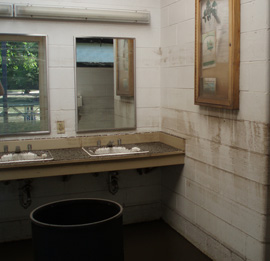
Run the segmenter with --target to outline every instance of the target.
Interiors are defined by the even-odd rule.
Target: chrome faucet
[[[113,145],[114,141],[109,141],[107,145],[107,147],[113,147]]]

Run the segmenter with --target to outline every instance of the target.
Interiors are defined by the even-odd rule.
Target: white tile
[[[127,206],[140,205],[145,204],[156,203],[160,202],[160,197],[161,193],[160,188],[159,186],[149,186],[145,187],[141,187],[129,188],[130,189],[126,190],[125,197],[125,205]]]
[[[221,130],[218,133],[220,137],[220,141],[222,144],[231,145],[235,147],[247,150],[253,152],[261,153],[262,154],[266,154],[268,150],[268,144],[264,142],[267,137],[267,128],[265,124],[246,120],[246,121],[225,120],[220,119],[219,121],[213,120],[213,124],[210,125]]]
[[[199,228],[203,228],[204,231],[210,236],[215,236],[215,238],[219,241],[220,241],[219,228],[219,219],[216,217],[212,215],[206,210],[198,206],[196,209],[196,223],[195,223]]]
[[[161,127],[163,131],[167,131],[168,132],[172,130],[176,130],[177,128],[177,121],[175,120],[177,117],[177,112],[174,110],[166,109],[162,108],[164,109],[161,109]],[[161,104],[161,107],[164,107],[164,102],[162,100]],[[185,134],[182,134],[182,138],[183,136]],[[163,96],[163,93],[162,94]]]
[[[234,251],[239,253],[243,255],[245,255],[246,251],[246,234],[234,227],[211,214],[207,211],[199,207],[196,209],[197,213],[197,224],[202,227],[203,227],[205,231],[211,235],[220,242],[225,245],[230,246],[231,251]]]
[[[52,111],[70,110],[74,110],[75,108],[75,99],[74,90],[72,89],[67,89],[63,91],[62,89],[53,89],[51,90],[50,91],[50,107]]]
[[[239,86],[239,90],[242,91],[248,91],[250,87],[250,72],[251,66],[249,62],[241,62],[240,65],[240,71]]]
[[[269,239],[269,235],[265,235],[266,229],[267,224],[265,215],[260,214],[255,211],[254,211],[242,206],[240,206],[237,204],[233,204],[230,210],[233,213],[231,214],[232,220],[232,225],[236,227],[248,235],[262,242]]]
[[[178,83],[181,88],[188,89],[192,89],[193,92],[194,88],[194,66],[184,66],[179,68],[179,76]],[[192,103],[193,105],[193,102]]]
[[[142,88],[154,88],[156,89],[160,87],[160,76],[159,78],[160,72],[160,68],[156,67],[152,68],[137,68],[136,71],[136,87],[137,89]]]
[[[160,112],[158,108],[138,108],[137,111],[137,124],[138,128],[153,127],[159,127],[159,122]]]
[[[185,17],[187,20],[192,19],[196,18],[195,17],[195,1],[185,0]]]
[[[0,242],[11,241],[21,240],[23,239],[30,238],[31,236],[30,228],[26,233],[27,234],[22,234],[22,224],[24,224],[24,222],[20,221],[9,221],[11,222],[1,223],[0,224],[0,233],[1,235]]]
[[[190,157],[225,171],[233,173],[239,176],[264,184],[268,184],[267,175],[267,158],[265,155],[261,155],[240,150],[208,141],[197,139],[189,139],[186,143],[186,155]]]
[[[195,64],[195,51],[194,53],[195,47],[195,42],[189,42],[191,43],[186,43],[184,46],[185,53],[186,57],[186,61],[185,64],[190,66]]]
[[[1,182],[0,185],[0,192],[1,190],[0,197],[0,205],[2,201],[17,200],[18,198],[18,191],[19,185],[18,181],[14,180],[16,181],[11,181],[7,183]],[[1,215],[0,217],[1,219]]]
[[[189,198],[184,197],[180,195],[177,195],[176,200],[176,212],[178,213],[185,218],[190,222],[195,223],[196,221],[196,204],[195,204],[189,200]]]
[[[158,48],[137,48],[136,57],[136,67],[138,68],[145,67],[149,68],[150,67],[159,67],[160,65],[161,54],[161,50]]]
[[[186,222],[185,225],[185,233],[186,237],[190,242],[204,253],[207,253],[208,255],[212,255],[211,254],[210,250],[208,253],[207,248],[207,243],[209,239],[209,236],[196,226],[193,224],[189,222]]]
[[[160,104],[160,90],[155,88],[142,88],[138,90],[137,91],[137,107],[140,108],[159,108]]]
[[[172,166],[168,167],[162,168],[162,183],[164,187],[173,192],[180,195],[185,196],[185,191],[186,187],[185,182],[186,184],[186,179],[184,175],[183,168],[182,166]]]
[[[202,186],[213,192],[222,194],[220,192],[223,187],[224,186],[228,185],[224,182],[225,183],[220,182],[220,175],[224,174],[225,175],[227,174],[225,173],[220,174],[221,171],[218,171],[218,169],[216,169],[206,164],[204,164],[198,161],[195,161],[191,159],[189,159],[188,164],[192,165],[195,173],[195,179],[192,180],[195,181]]]
[[[186,20],[185,5],[185,1],[177,1],[169,6],[169,24],[172,25],[176,24],[185,20]]]
[[[169,8],[167,7],[163,7],[165,8],[161,8],[161,28],[163,28],[169,26]]]
[[[193,42],[195,42],[195,19],[189,19],[191,20],[184,21],[178,24],[177,27],[177,34],[178,44],[183,44]]]
[[[162,201],[163,205],[173,210],[177,209],[176,208],[176,203],[177,197],[178,195],[172,191],[166,188],[162,188],[161,194],[162,198]]]
[[[245,62],[241,63],[240,68],[240,91],[264,92],[267,92],[269,87],[269,80],[268,73],[270,66],[269,62],[267,61],[259,61],[257,62]]]
[[[265,260],[265,252],[266,244],[263,243],[253,238],[248,236],[246,240],[247,242],[246,251],[246,255],[250,261],[260,260]]]
[[[180,78],[179,80],[180,75],[179,70],[180,72],[180,68],[179,67],[175,67],[171,68],[171,67],[169,68],[161,68],[161,87],[165,89],[170,88],[176,88],[180,87],[179,84]],[[166,90],[165,91],[166,93]]]
[[[269,1],[261,0],[256,0],[243,5],[242,3],[241,8],[241,32],[244,32],[257,30],[264,29],[268,27],[269,27],[269,10],[270,6],[269,5]]]
[[[139,173],[135,170],[131,170],[121,171],[119,175],[119,183],[121,188],[129,188],[145,186],[160,186],[161,182],[161,170],[160,168],[156,168],[145,174],[139,175]]]
[[[182,66],[186,64],[186,58],[187,60],[186,53],[186,46],[182,45],[181,46],[177,45],[178,46],[174,46],[166,47],[162,48],[161,66],[165,67],[169,67]]]
[[[126,35],[127,37],[131,37],[135,38],[136,49],[137,48],[160,48],[160,28],[154,28],[152,27],[148,28],[149,27],[142,29],[143,28],[138,28],[138,30],[131,29],[133,30],[131,31],[130,30],[130,28],[127,28],[127,32],[123,35],[120,34],[119,37],[123,37]],[[131,35],[130,34],[130,32],[134,33]]]
[[[269,122],[269,109],[268,111],[267,106],[269,103],[269,97],[268,93],[260,92],[241,92],[240,95],[240,101],[241,99],[240,106],[238,116],[238,120],[243,119],[256,122],[267,123]]]
[[[170,25],[172,26],[166,27],[161,29],[161,45],[162,47],[166,47],[173,46],[177,44],[177,26],[175,25]]]
[[[165,206],[163,206],[162,217],[163,220],[167,223],[174,229],[179,233],[184,236],[187,237],[188,233],[188,229],[187,228],[189,222],[174,211],[169,208],[168,208]]]
[[[265,239],[266,220],[265,215],[257,212],[225,198],[218,193],[220,192],[215,192],[205,189],[201,186],[197,185],[196,183],[190,182],[187,188],[187,198],[195,204],[200,206],[208,211],[215,216],[243,232],[259,240],[264,241]],[[237,196],[237,188],[235,183],[232,189],[236,191],[235,193]],[[191,191],[193,192],[191,196]]]
[[[56,68],[54,67],[49,69],[49,88],[52,89],[62,89],[63,93],[65,89],[75,89],[75,84],[74,80],[75,72],[74,68]]]
[[[207,237],[206,242],[207,240],[207,243],[206,252],[209,253],[210,257],[214,259],[212,260],[227,261],[232,261],[231,256],[231,251],[219,242],[211,237]]]
[[[240,49],[240,57],[241,61],[245,62],[258,61],[267,61],[269,58],[269,31],[265,29],[261,30],[244,33],[241,34],[241,38],[240,40],[241,44]]]
[[[66,46],[54,45],[50,45],[49,48],[49,67],[69,67],[73,68],[74,66],[74,50],[73,46]]]

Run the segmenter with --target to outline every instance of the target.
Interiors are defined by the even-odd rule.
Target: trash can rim
[[[55,201],[48,203],[42,205],[36,208],[30,213],[30,217],[31,221],[39,225],[48,227],[69,228],[74,228],[78,227],[95,225],[103,223],[117,218],[122,215],[123,211],[123,209],[122,205],[114,201],[105,199],[97,198],[74,198],[70,199],[67,199]],[[57,203],[73,201],[81,201],[79,200],[84,200],[91,201],[91,200],[95,201],[99,201],[111,203],[118,206],[119,207],[119,211],[116,215],[109,217],[109,218],[94,222],[88,223],[79,224],[71,225],[65,225],[51,224],[43,222],[36,220],[33,216],[35,212],[44,207]]]

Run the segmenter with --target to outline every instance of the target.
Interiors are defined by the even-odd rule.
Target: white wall
[[[269,0],[241,0],[241,49],[240,82],[240,109],[236,111],[209,108],[194,105],[194,57],[195,1],[185,0],[161,0],[161,45],[162,49],[161,80],[161,119],[162,130],[186,138],[186,159],[184,168],[172,167],[169,180],[167,170],[163,177],[163,202],[164,206],[163,217],[176,229],[202,250],[215,260],[251,260],[255,261],[268,260],[265,253],[269,244],[269,228],[268,219],[269,201],[267,200],[269,180],[268,175],[269,107],[269,19],[270,15]]]
[[[137,113],[138,127],[137,131],[150,131],[159,130],[159,123],[160,83],[159,85],[160,57],[159,49],[160,43],[160,1],[154,0],[137,1],[107,0],[100,1],[94,0],[92,1],[80,0],[55,1],[51,0],[47,1],[21,0],[9,0],[10,3],[26,3],[74,7],[80,7],[116,9],[147,10],[151,12],[151,22],[149,25],[137,24],[132,24],[85,22],[59,21],[48,21],[8,19],[1,19],[0,33],[29,34],[40,34],[48,36],[49,76],[49,91],[51,114],[51,133],[48,137],[62,137],[75,136],[75,108],[74,85],[74,37],[79,36],[131,37],[136,39],[136,65]],[[56,121],[65,121],[66,133],[57,135]],[[59,97],[64,97],[64,99],[59,100]],[[152,97],[150,103],[148,97]]]
[[[49,43],[49,72],[52,132],[50,137],[59,137],[56,133],[56,121],[64,120],[66,124],[66,134],[61,136],[75,136],[75,126],[73,36],[95,36],[135,37],[137,45],[136,52],[136,71],[138,131],[148,131],[161,130],[186,138],[186,160],[184,168],[172,167],[163,169],[162,188],[163,218],[198,247],[214,259],[220,261],[226,260],[233,261],[245,260],[252,261],[267,260],[266,251],[269,244],[269,214],[268,188],[269,88],[269,0],[241,0],[241,52],[240,87],[240,109],[236,111],[208,108],[194,105],[194,1],[190,0],[90,0],[68,1],[39,1],[44,4],[129,9],[146,9],[151,11],[151,25],[131,25],[103,23],[58,22],[17,20],[1,19],[0,33],[48,34]],[[124,198],[123,202],[134,206],[130,211],[129,217],[133,217],[133,210],[143,219],[147,219],[147,213],[158,201],[159,175],[152,176],[153,180],[143,181],[134,172],[129,176],[123,176],[129,184],[129,190],[121,189],[118,195]],[[108,192],[100,185],[84,189],[85,184],[95,184],[94,178],[89,178],[89,183],[84,181],[84,177],[76,176],[78,187],[69,181],[71,188],[65,191],[57,182],[56,178],[37,180],[36,192],[42,200],[35,202],[38,204],[55,198],[52,194],[60,192],[57,197],[83,195],[93,195],[92,191],[100,191],[96,194],[106,197]],[[28,234],[23,230],[27,227],[22,224],[26,216],[18,206],[17,185],[5,186],[1,183],[0,204],[1,213],[10,213],[2,218],[1,234],[10,232],[6,225],[20,231],[18,235]],[[62,94],[65,85],[65,99],[59,101],[56,97]],[[33,2],[37,1],[14,1],[13,3]],[[158,213],[158,207],[154,207],[153,213]],[[137,202],[136,194],[141,198]],[[133,190],[137,191],[133,198]],[[104,186],[104,176],[101,182]],[[148,206],[148,198],[151,202]]]
[[[160,69],[160,0],[154,0],[71,0],[64,1],[46,0],[37,1],[31,0],[9,0],[3,2],[18,3],[27,3],[63,6],[87,7],[113,9],[147,10],[151,12],[151,21],[150,25],[134,24],[58,21],[48,21],[8,19],[0,19],[0,33],[21,34],[39,34],[48,36],[49,90],[51,125],[51,135],[35,136],[40,138],[75,137],[75,92],[74,75],[75,71],[74,56],[74,37],[81,36],[136,37],[136,59],[137,131],[155,131],[160,129],[160,83],[159,79]],[[32,186],[32,192],[33,202],[30,208],[26,210],[19,205],[19,189],[24,183],[17,181],[12,181],[8,186],[0,182],[0,241],[16,240],[30,237],[30,230],[29,213],[35,207],[45,203],[64,198],[83,197],[94,197],[109,198],[117,201],[124,205],[124,223],[147,221],[160,218],[160,169],[156,169],[153,173],[141,176],[134,170],[121,172],[119,178],[120,191],[114,197],[109,193],[107,187],[107,173],[102,173],[97,178],[90,175],[83,175],[73,176],[68,182],[63,182],[61,177],[41,179],[34,179]],[[56,121],[65,121],[66,134],[57,134]],[[31,139],[34,137],[23,136],[16,139]],[[3,140],[10,140],[15,138],[7,137]]]

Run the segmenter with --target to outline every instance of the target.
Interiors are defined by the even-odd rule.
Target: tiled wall
[[[232,111],[194,106],[194,0],[188,0],[102,0],[66,0],[60,4],[68,6],[80,6],[127,9],[148,9],[151,13],[151,25],[130,25],[107,23],[85,23],[59,22],[16,20],[1,19],[0,33],[48,34],[49,47],[49,77],[50,89],[52,137],[58,137],[56,130],[56,121],[66,121],[66,132],[63,136],[75,136],[75,117],[73,36],[107,36],[132,37],[136,38],[136,58],[137,114],[138,131],[150,131],[161,130],[186,138],[186,159],[184,167],[171,167],[162,169],[162,183],[160,181],[160,168],[149,176],[138,176],[135,171],[119,175],[126,180],[115,198],[127,206],[135,206],[126,210],[126,223],[159,217],[159,191],[162,184],[163,217],[170,224],[206,253],[216,260],[241,261],[239,260],[260,261],[266,259],[266,252],[269,241],[268,203],[267,196],[269,183],[268,178],[269,78],[269,0],[241,0],[241,52],[240,85],[240,110]],[[90,175],[73,177],[66,183],[57,178],[34,180],[33,187],[34,202],[33,207],[47,201],[70,196],[99,196],[113,198],[106,190],[105,173],[96,178]],[[1,184],[0,196],[1,228],[0,233],[6,241],[11,227],[14,234],[13,239],[29,233],[27,225],[23,225],[28,212],[19,207],[18,198],[18,185],[15,181],[8,185]],[[41,2],[55,5],[55,0]],[[65,99],[58,98],[65,90]],[[14,0],[14,2],[36,2]]]
[[[39,34],[48,35],[49,77],[49,92],[51,115],[51,127],[52,131],[50,137],[61,137],[75,136],[75,125],[74,68],[74,37],[85,36],[129,37],[136,38],[136,73],[137,103],[137,113],[138,127],[137,131],[150,131],[159,130],[160,126],[159,124],[160,84],[159,80],[160,60],[160,1],[154,0],[137,1],[107,0],[99,1],[95,0],[91,1],[81,0],[77,1],[73,0],[57,1],[50,0],[46,1],[22,0],[24,1],[15,0],[8,2],[17,3],[28,3],[58,6],[100,8],[108,9],[147,10],[151,12],[151,23],[146,25],[140,24],[130,24],[95,22],[50,21],[7,19],[1,19],[1,24],[0,33]],[[61,135],[57,134],[57,121],[65,121],[66,133]],[[63,100],[58,98],[63,96]]]
[[[146,25],[89,22],[21,20],[13,19],[1,19],[0,33],[48,35],[49,88],[51,127],[51,135],[37,136],[37,138],[75,137],[75,94],[74,75],[75,71],[74,56],[74,37],[85,36],[130,37],[136,39],[136,72],[137,104],[137,132],[160,130],[160,83],[159,79],[160,65],[160,0],[146,0],[140,1],[124,0],[67,0],[63,1],[45,0],[40,1],[28,0],[15,0],[7,2],[16,3],[26,3],[96,8],[115,9],[147,10],[151,12],[151,23]],[[107,198],[118,201],[124,205],[124,223],[145,221],[160,218],[160,169],[156,169],[151,173],[141,176],[134,170],[121,172],[119,176],[120,191],[114,196],[109,193],[107,187],[107,173],[101,173],[98,178],[91,175],[84,175],[72,176],[69,181],[63,182],[61,177],[41,179],[34,179],[32,184],[33,188],[32,192],[33,202],[30,208],[26,210],[19,205],[19,189],[23,184],[17,181],[12,181],[8,186],[0,182],[0,241],[15,240],[30,237],[29,212],[35,207],[45,203],[64,198],[79,197],[96,197]],[[57,134],[56,121],[65,121],[66,134]],[[34,137],[25,136],[17,139],[25,139]],[[4,140],[10,140],[15,138],[7,137]]]
[[[240,77],[240,110],[234,111],[194,106],[194,57],[195,1],[185,0],[161,0],[161,50],[162,54],[161,75],[161,123],[163,131],[169,132],[186,138],[186,159],[184,168],[171,167],[169,180],[166,172],[163,176],[163,203],[164,207],[163,216],[170,224],[201,249],[215,260],[248,260],[257,261],[268,260],[269,230],[268,218],[269,203],[267,199],[269,182],[268,173],[269,107],[269,26],[270,8],[268,0],[253,0],[241,1],[241,54]]]
[[[31,185],[31,193],[32,203],[30,207],[25,209],[20,205],[19,196],[21,192],[21,188],[25,185],[24,181],[12,181],[8,184],[0,183],[0,242],[11,241],[29,238],[31,237],[31,224],[29,216],[32,210],[37,207],[47,203],[63,199],[80,198],[103,198],[119,202],[124,207],[123,218],[125,224],[136,222],[141,222],[159,219],[161,215],[160,190],[160,180],[161,174],[160,169],[154,169],[149,173],[141,175],[136,170],[120,171],[118,177],[119,191],[113,196],[108,189],[108,173],[99,173],[98,176],[91,174],[86,174],[63,177],[33,179]],[[28,199],[24,197],[24,202]]]

